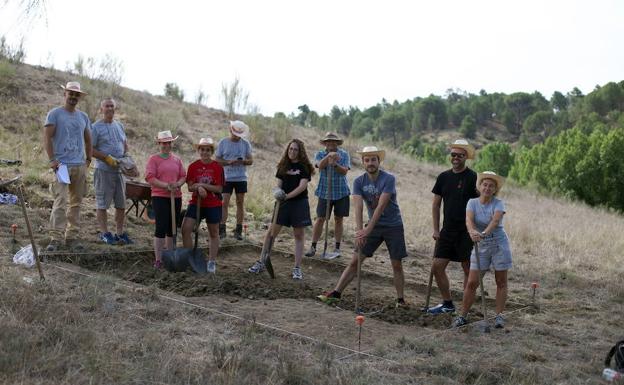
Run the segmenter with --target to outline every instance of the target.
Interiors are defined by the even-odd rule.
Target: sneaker
[[[263,262],[259,260],[255,262],[253,266],[248,269],[248,272],[253,273],[258,273],[262,272],[265,268],[265,266]]]
[[[161,261],[160,260],[156,260],[153,264],[153,267],[156,269],[161,269],[163,265]]]
[[[402,298],[397,298],[395,304],[395,308],[400,308],[405,309],[409,308],[409,306],[407,302]]]
[[[455,309],[454,305],[448,306],[444,304],[439,304],[439,305],[432,307],[427,310],[428,313],[433,314],[453,313],[457,309]]]
[[[55,252],[59,250],[60,246],[61,246],[59,241],[54,239],[50,241],[50,243],[46,246],[45,251],[48,252]]]
[[[333,258],[337,258],[341,256],[341,252],[340,249],[336,248],[332,254]]]
[[[314,256],[316,252],[316,248],[313,246],[311,246],[309,250],[304,255],[307,257],[312,257]]]
[[[216,261],[212,260],[209,260],[207,264],[207,272],[210,273],[215,274],[216,272]]]
[[[129,238],[128,234],[125,232],[120,235],[115,234],[115,236],[118,240],[118,244],[120,245],[124,245],[133,244],[134,242],[133,240]]]
[[[102,242],[109,245],[113,245],[117,244],[111,232],[104,232],[106,233],[101,233],[99,237]]]
[[[243,240],[242,231],[242,229],[240,229],[240,232],[238,228],[233,231],[233,237],[237,240]]]
[[[295,280],[301,280],[303,279],[303,275],[300,267],[294,267],[292,271],[292,278]]]
[[[461,316],[457,316],[453,321],[452,326],[454,328],[458,328],[467,324],[468,323],[465,317]]]
[[[334,291],[327,291],[317,297],[320,301],[328,305],[331,305],[340,301],[340,298],[336,295]]]
[[[220,239],[224,239],[226,236],[226,225],[224,224],[219,224],[219,235]]]
[[[505,322],[505,320],[502,314],[500,313],[496,315],[494,325],[495,328],[504,328]]]

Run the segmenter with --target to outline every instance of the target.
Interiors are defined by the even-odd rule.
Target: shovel
[[[362,314],[362,309],[359,307],[361,295],[361,276],[362,258],[359,246],[357,246],[356,249],[356,257],[358,258],[357,265],[357,274],[356,289],[355,312],[357,314]]]
[[[201,197],[198,192],[197,197],[197,207],[194,246],[190,253],[189,257],[189,263],[193,271],[199,274],[207,274],[207,264],[202,249],[198,249],[198,236],[200,227],[201,215],[200,217],[201,201]],[[189,249],[181,249],[180,252],[188,250]]]
[[[274,241],[274,237],[272,234],[273,229],[276,224],[281,203],[278,199],[275,202],[273,213],[271,226],[269,228],[269,235],[268,240],[263,246],[260,259],[265,266],[268,273],[272,279],[276,278],[270,258],[270,254]]]
[[[175,209],[175,191],[171,191],[170,201],[171,215],[171,224],[173,239],[173,250],[163,250],[162,254],[162,258],[165,269],[172,272],[181,272],[186,271],[189,266],[189,259],[190,249],[176,249],[177,231]]]
[[[478,323],[478,328],[484,333],[490,333],[490,327],[487,320],[487,311],[484,291],[483,282],[483,277],[484,273],[481,271],[479,251],[478,250],[478,242],[475,242],[474,245],[475,254],[477,262],[477,267],[479,271],[479,282],[482,305],[483,320]]]
[[[428,283],[425,306],[420,310],[423,312],[428,312],[430,301],[432,286],[434,273],[433,270],[433,259],[430,271]]]
[[[333,259],[338,256],[334,253],[327,253],[328,242],[328,238],[329,222],[331,214],[331,190],[332,186],[331,169],[329,164],[326,168],[327,174],[327,196],[325,221],[324,244],[323,252],[321,255],[321,259]]]

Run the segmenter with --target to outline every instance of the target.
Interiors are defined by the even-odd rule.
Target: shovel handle
[[[480,258],[478,247],[478,242],[475,242],[474,245],[476,261],[477,261],[477,267],[479,271],[479,283],[482,302],[482,311],[484,319],[484,322],[487,323],[487,312],[483,283],[483,272],[481,271]]]
[[[325,220],[324,243],[324,247],[322,257],[324,258],[326,255],[328,244],[328,239],[329,221],[331,214],[331,193],[332,183],[331,172],[333,167],[329,165],[326,166],[327,178],[327,184],[326,205]]]
[[[33,233],[30,221],[27,212],[24,197],[23,188],[20,184],[17,188],[19,194],[19,198],[24,217],[26,223],[29,236],[31,243],[34,258],[39,275],[41,281],[45,281],[45,277],[43,273],[39,259],[39,256],[36,243],[34,239]]]
[[[355,313],[358,314],[360,313],[359,305],[361,296],[361,277],[362,257],[359,245],[358,246],[355,253],[357,258],[358,258],[357,263],[357,273],[356,292],[355,309]]]
[[[196,251],[198,246],[198,236],[200,227],[201,213],[200,215],[201,205],[201,197],[198,190],[197,194],[196,217],[195,236],[193,252],[194,255]]]
[[[176,245],[177,231],[176,221],[175,210],[175,192],[173,189],[170,193],[170,198],[171,220],[171,226],[173,241],[173,248],[175,249]]]

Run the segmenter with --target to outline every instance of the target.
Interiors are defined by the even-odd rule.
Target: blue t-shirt
[[[115,158],[119,158],[123,157],[125,148],[126,137],[123,126],[121,123],[115,120],[111,123],[107,123],[102,120],[99,120],[92,125],[91,133],[93,150],[94,149],[109,155]],[[111,172],[120,172],[120,168],[113,168],[109,166],[103,161],[99,159],[96,159],[95,164],[95,168]]]
[[[86,113],[79,110],[72,112],[67,111],[64,107],[57,107],[48,112],[44,126],[52,125],[55,126],[55,133],[52,139],[53,144],[54,158],[60,162],[69,166],[77,166],[85,164],[85,151],[84,134],[86,129],[90,130],[91,126],[90,121]]]
[[[241,137],[237,142],[230,140],[232,139],[228,137],[221,140],[218,144],[215,156],[224,160],[235,160],[239,158],[247,159],[252,153],[252,148],[250,143]],[[226,182],[232,182],[245,181],[247,180],[246,169],[246,165],[225,165],[224,168]]]
[[[331,184],[332,182],[330,200],[337,200],[350,195],[350,192],[346,175],[340,174],[334,167],[331,172]],[[327,174],[329,166],[320,170],[320,176],[315,195],[322,199],[327,199]],[[338,148],[336,152],[339,154],[340,158],[338,162],[339,165],[348,169],[351,168],[350,158],[348,152],[342,149]],[[314,163],[316,167],[328,153],[327,149],[316,152]]]
[[[485,229],[491,221],[496,211],[500,211],[505,212],[504,202],[494,196],[491,201],[486,204],[482,204],[479,198],[470,199],[467,204],[466,211],[472,211],[474,215],[474,221],[475,225],[480,232],[484,231]],[[493,232],[494,236],[501,231],[503,231],[503,221],[501,217],[500,222]]]
[[[368,209],[369,221],[372,216],[377,206],[382,193],[390,193],[391,197],[390,201],[383,212],[377,223],[379,225],[391,227],[402,226],[402,219],[396,196],[395,179],[393,175],[381,169],[377,178],[374,182],[369,178],[367,173],[365,173],[354,180],[353,187],[353,195],[361,195]]]

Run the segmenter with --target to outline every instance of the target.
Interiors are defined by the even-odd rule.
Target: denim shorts
[[[202,219],[206,219],[206,224],[217,224],[221,222],[222,216],[222,209],[221,205],[216,207],[201,207],[200,212],[200,223]],[[186,211],[185,216],[186,217],[196,220],[197,216],[196,208],[196,204],[189,204]]]
[[[479,242],[478,246],[480,267],[482,271],[486,271],[493,267],[495,271],[500,271],[509,270],[512,266],[512,256],[508,239],[507,234],[503,233],[500,235],[488,237]],[[478,270],[477,262],[474,249],[471,254],[470,270]]]

